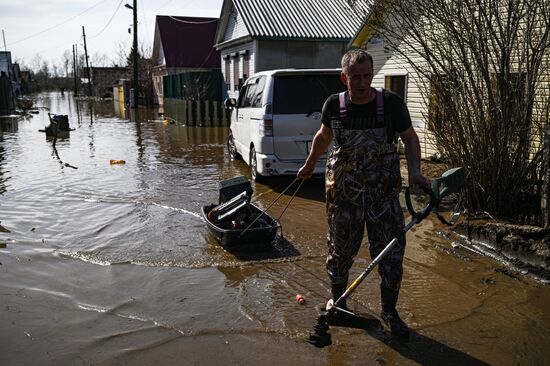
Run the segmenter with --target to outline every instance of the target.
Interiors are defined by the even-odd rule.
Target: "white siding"
[[[245,25],[241,16],[233,5],[228,21],[226,29],[224,35],[223,42],[243,37],[249,35],[249,33]]]
[[[224,49],[221,51],[222,65],[222,71],[225,81],[225,59],[226,55],[230,55],[230,81],[231,79],[230,87],[228,90],[229,97],[238,98],[238,90],[234,90],[235,79],[234,70],[234,66],[235,60],[239,59],[239,75],[236,75],[237,79],[243,77],[243,52],[248,51],[250,56],[249,67],[249,76],[252,76],[256,71],[255,67],[256,51],[256,42],[255,41]]]

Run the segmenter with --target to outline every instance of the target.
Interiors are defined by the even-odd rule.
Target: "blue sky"
[[[119,60],[121,45],[130,48],[133,36],[127,32],[132,24],[132,10],[123,7],[127,3],[132,5],[132,0],[0,0],[0,27],[4,32],[7,50],[12,52],[12,59],[22,60],[29,66],[38,53],[43,60],[53,61],[61,64],[64,51],[69,50],[72,58],[72,45],[76,43],[79,54],[84,52],[82,32],[82,26],[85,27],[88,55],[99,63],[103,55],[107,56],[109,64]],[[153,42],[155,15],[219,17],[223,0],[137,0],[138,16],[138,32],[139,44],[151,48]],[[0,38],[0,48],[4,51],[4,41]]]

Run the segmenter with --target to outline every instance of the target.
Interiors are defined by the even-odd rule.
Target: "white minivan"
[[[341,69],[282,69],[259,72],[249,78],[241,88],[238,100],[231,98],[226,101],[225,106],[232,109],[230,131],[227,144],[230,157],[234,159],[242,159],[250,166],[252,179],[259,182],[266,177],[278,175],[295,175],[309,154],[313,137],[320,127],[322,106],[329,95],[342,92],[345,88],[340,79]],[[324,174],[327,154],[324,154],[315,167],[314,174]]]

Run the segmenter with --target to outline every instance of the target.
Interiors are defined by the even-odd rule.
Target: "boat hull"
[[[231,249],[257,249],[268,246],[274,239],[281,224],[266,213],[263,213],[262,220],[266,225],[260,226],[256,225],[245,231],[245,228],[233,229],[226,229],[219,226],[212,222],[208,218],[208,214],[217,205],[213,205],[202,206],[201,212],[202,216],[205,221],[210,232],[222,246]],[[255,218],[263,212],[253,204],[249,204],[252,211],[251,215]]]

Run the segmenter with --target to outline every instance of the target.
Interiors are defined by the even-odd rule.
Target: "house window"
[[[231,86],[230,63],[231,65],[230,59],[229,57],[225,59],[225,81],[227,89],[230,90]]]
[[[234,90],[237,91],[240,89],[241,83],[239,77],[239,59],[238,55],[233,59],[234,61],[234,67],[233,80]]]
[[[399,96],[404,100],[406,99],[406,75],[385,75],[385,89],[389,90],[393,92]]]
[[[243,82],[247,80],[247,79],[250,75],[250,55],[247,50],[247,52],[243,57]]]

